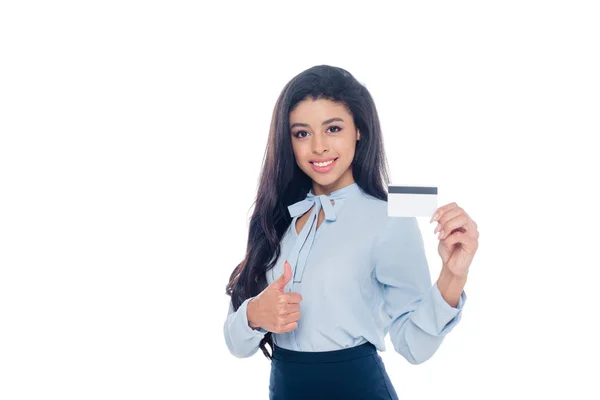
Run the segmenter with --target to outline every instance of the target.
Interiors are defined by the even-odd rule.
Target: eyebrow
[[[329,119],[322,122],[322,125],[326,125],[327,124],[335,121],[339,121],[344,122],[343,119],[336,117]],[[304,127],[310,127],[310,125],[305,123],[295,123],[291,125],[290,128],[291,129],[297,126]]]

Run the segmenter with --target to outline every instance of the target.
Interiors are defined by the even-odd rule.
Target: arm
[[[249,357],[255,354],[259,348],[260,342],[267,331],[261,328],[254,329],[249,325],[247,312],[248,304],[254,297],[245,300],[240,306],[237,311],[233,311],[232,303],[230,300],[228,315],[224,324],[224,335],[226,344],[231,354],[239,358]]]
[[[437,281],[437,285],[443,298],[444,298],[447,303],[453,307],[457,307],[460,297],[464,291],[464,287],[467,280],[467,276],[456,276],[449,272],[444,264],[441,271]]]
[[[372,255],[376,277],[382,286],[383,294],[382,315],[389,317],[390,327],[390,337],[396,351],[412,364],[419,364],[429,359],[437,350],[445,337],[461,319],[461,313],[466,297],[465,291],[461,292],[456,307],[452,307],[441,294],[439,285],[446,281],[442,279],[432,285],[429,269],[425,254],[423,242],[416,218],[412,217],[406,218],[390,217],[374,244]]]

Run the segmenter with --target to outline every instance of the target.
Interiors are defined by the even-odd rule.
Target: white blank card
[[[410,186],[388,185],[388,216],[399,217],[426,217],[431,218],[438,207],[437,197],[438,189],[436,186]]]

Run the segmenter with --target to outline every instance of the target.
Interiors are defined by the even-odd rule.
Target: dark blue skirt
[[[373,344],[367,342],[358,346],[341,350],[321,352],[301,352],[288,350],[274,345],[270,376],[269,395],[269,400],[293,400],[300,399],[304,400],[333,399],[376,399],[397,400],[398,397],[386,371],[382,360]]]

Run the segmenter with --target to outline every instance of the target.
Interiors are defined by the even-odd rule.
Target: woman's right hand
[[[292,279],[292,273],[290,264],[285,260],[284,267],[284,274],[272,283],[253,299],[248,304],[247,310],[249,325],[253,328],[262,328],[270,332],[277,333],[283,333],[291,331],[297,328],[300,316],[300,304],[302,297],[299,293],[293,292],[284,293],[285,285]]]

